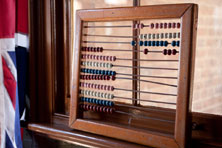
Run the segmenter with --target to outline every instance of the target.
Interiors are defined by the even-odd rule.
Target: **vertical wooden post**
[[[139,71],[137,67],[139,62],[136,60],[132,60],[132,66],[136,68],[133,68],[132,75],[133,73],[132,79],[133,77],[132,86],[132,90],[137,90],[138,88],[138,80],[137,82]],[[139,30],[141,29],[134,29],[134,27],[132,27],[133,31],[133,36],[132,40],[136,42],[137,43],[135,47],[134,45],[132,51],[138,50],[138,52],[132,52],[132,58],[134,59],[138,59],[140,53],[139,52],[139,38],[136,38],[134,37],[139,35]],[[133,0],[133,6],[140,6],[140,0]],[[138,99],[138,92],[134,91],[132,93],[132,98],[137,99]],[[133,21],[133,26],[135,26],[135,24],[139,24],[140,21]],[[133,105],[137,105],[137,100],[134,100],[132,101]]]

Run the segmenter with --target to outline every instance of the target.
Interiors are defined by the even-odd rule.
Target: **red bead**
[[[96,106],[96,111],[99,112],[100,108],[100,106]]]
[[[96,88],[101,89],[101,85],[97,85],[99,86]]]
[[[91,88],[91,83],[88,83],[88,88]]]
[[[86,110],[86,106],[85,104],[81,107],[85,110]]]
[[[107,80],[110,80],[110,76],[107,76]]]
[[[96,89],[99,89],[100,87],[100,85],[96,85]]]
[[[93,55],[90,55],[90,59],[93,59]]]
[[[107,85],[104,85],[104,90],[107,90]]]
[[[113,108],[109,108],[109,113],[113,114],[111,113],[113,113]]]
[[[83,50],[81,51],[85,51],[85,47],[80,48]]]
[[[177,52],[176,49],[173,49],[172,52],[173,55],[176,55]]]
[[[106,56],[106,61],[109,61],[109,56]]]
[[[171,23],[168,23],[168,28],[171,28],[172,27]]]
[[[115,79],[115,76],[111,76],[111,78],[114,82]]]
[[[100,60],[104,59],[103,58],[102,54],[100,57]]]
[[[105,61],[106,60],[106,56],[103,56],[103,61]]]
[[[96,59],[99,60],[99,55],[98,56],[97,54]]]
[[[103,107],[101,105],[99,111],[102,112],[103,112]]]
[[[180,26],[180,23],[177,23],[177,28],[180,28],[181,24]]]
[[[94,46],[93,51],[96,52],[97,50],[96,46],[95,48]]]
[[[171,49],[168,49],[167,54],[169,55],[173,54],[172,53]]]
[[[164,23],[164,28],[166,29],[168,25],[166,24],[168,23]]]
[[[106,112],[107,108],[108,107],[103,107],[103,112]]]
[[[90,55],[87,55],[87,59],[91,58],[90,57]]]
[[[105,75],[101,75],[101,80],[105,80]]]
[[[86,111],[87,110],[89,110],[89,105],[87,103],[85,106]]]
[[[152,22],[150,26],[151,28],[152,30],[154,28],[154,24]]]
[[[94,110],[92,111],[96,111],[96,106],[94,104],[92,109]]]
[[[96,59],[96,55],[94,55],[93,57],[94,61]]]
[[[110,90],[113,91],[114,89],[114,87],[112,85]]]
[[[159,28],[159,24],[157,22],[155,25],[156,30],[157,29]]]
[[[107,90],[109,90],[110,92],[111,86],[107,86]]]
[[[102,75],[99,75],[97,80],[102,80]]]
[[[96,80],[97,79],[97,75],[90,75],[92,78],[92,80]]]
[[[176,22],[172,23],[172,28],[176,28],[176,23],[174,23]]]
[[[93,110],[93,106],[91,105],[89,105],[89,110]]]
[[[103,51],[103,47],[100,47],[100,52],[102,52]]]
[[[113,56],[113,61],[116,61],[116,56]]]
[[[164,49],[163,52],[164,55],[167,55],[167,49]]]
[[[104,85],[101,85],[101,90],[104,90]]]
[[[94,84],[93,87],[95,90],[97,88],[97,84]]]
[[[97,47],[97,52],[99,52],[100,51],[100,47]]]
[[[86,51],[90,51],[90,47],[87,47]]]
[[[148,54],[148,49],[146,47],[144,50],[144,54]]]
[[[163,26],[163,23],[160,23],[160,27],[162,30]]]

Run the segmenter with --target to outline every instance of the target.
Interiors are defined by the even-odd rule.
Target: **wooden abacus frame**
[[[83,10],[77,11],[76,20],[76,29],[75,36],[74,53],[72,67],[72,81],[70,109],[70,127],[76,129],[115,138],[150,146],[159,147],[166,147],[170,148],[177,147],[186,147],[190,134],[189,126],[190,126],[189,114],[191,106],[192,90],[194,68],[196,36],[197,18],[197,5],[193,4],[174,4],[172,5],[163,5],[147,6],[137,7],[115,8],[105,9]],[[82,27],[84,21],[90,22],[91,21],[122,21],[150,19],[170,19],[173,18],[181,18],[181,48],[179,58],[179,65],[178,88],[177,103],[174,136],[156,132],[149,132],[140,130],[136,130],[130,127],[126,128],[119,126],[110,125],[79,118],[78,104],[80,65],[80,57],[81,35]]]

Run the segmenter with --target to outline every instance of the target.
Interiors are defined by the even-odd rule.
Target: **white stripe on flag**
[[[4,118],[4,90],[3,83],[4,85],[3,80],[3,73],[2,60],[1,53],[0,56],[0,139],[1,137],[0,142],[0,148],[4,148],[5,147],[4,143],[5,144],[4,123],[5,119]]]
[[[29,40],[28,35],[26,35],[19,33],[15,33],[15,42],[16,46],[18,46],[23,47],[28,49],[29,47]]]
[[[9,54],[7,53],[9,52],[4,51],[6,52],[3,52],[1,53],[4,58],[6,62],[8,67],[13,75],[16,81],[17,81],[17,71],[15,66]]]
[[[4,94],[5,102],[4,100],[5,104],[5,111],[4,111],[7,116],[5,116],[5,129],[8,135],[9,139],[10,139],[12,144],[13,144],[14,148],[17,148],[15,141],[15,108],[14,110],[13,105],[8,93],[5,87],[4,88]]]
[[[13,38],[3,38],[5,39],[0,39],[0,51],[15,51],[15,39]]]

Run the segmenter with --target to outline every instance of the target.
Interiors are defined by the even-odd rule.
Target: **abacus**
[[[74,53],[72,67],[72,89],[70,113],[70,127],[76,129],[149,146],[173,148],[174,147],[186,147],[187,141],[190,135],[190,123],[189,116],[192,93],[195,52],[195,44],[197,20],[197,5],[193,4],[177,4],[173,5],[163,5],[136,7],[118,8],[87,10],[81,10],[77,11],[75,27],[76,27],[75,38]]]

